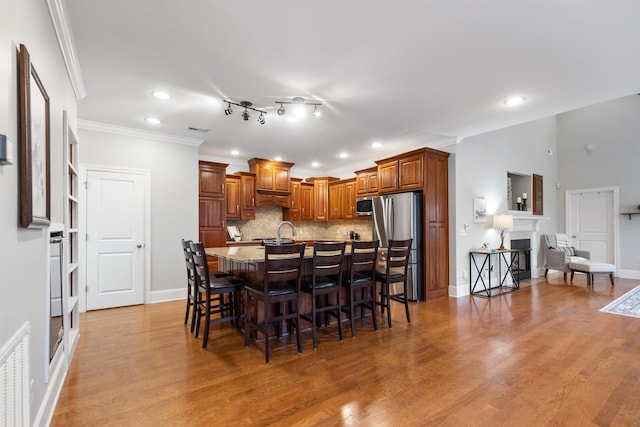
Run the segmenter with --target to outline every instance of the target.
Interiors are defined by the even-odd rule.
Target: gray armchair
[[[541,242],[545,256],[545,278],[549,269],[560,271],[563,271],[564,279],[566,281],[569,270],[569,262],[575,262],[587,261],[590,259],[590,255],[589,251],[581,250],[569,246],[568,241],[565,235],[561,235],[564,241],[559,245],[555,234],[543,234]]]

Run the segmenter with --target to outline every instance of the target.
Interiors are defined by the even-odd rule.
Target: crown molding
[[[66,13],[65,0],[47,0],[50,15],[60,48],[70,81],[77,99],[78,100],[84,98],[87,94],[78,58],[76,54],[75,46],[67,12]]]
[[[162,133],[125,127],[103,123],[78,119],[78,128],[81,129],[114,134],[138,138],[179,144],[198,147],[202,145],[204,141],[203,139],[171,135]]]

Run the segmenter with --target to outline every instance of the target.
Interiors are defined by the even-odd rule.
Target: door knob
[[[138,248],[142,248],[142,244],[137,244],[136,247]]]

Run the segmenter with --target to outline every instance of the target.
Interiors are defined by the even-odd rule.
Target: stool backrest
[[[300,244],[270,245],[265,245],[264,272],[264,279],[265,293],[268,293],[268,284],[271,282],[285,282],[296,281],[296,290],[299,290],[304,253],[306,245],[302,243]]]
[[[323,276],[326,277],[335,277],[339,286],[341,282],[342,270],[346,242],[316,242],[314,245],[313,270],[313,284],[315,285],[317,277]]]
[[[376,265],[378,253],[379,241],[375,240],[376,241],[351,241],[351,258],[350,267],[352,280],[354,272],[367,276],[373,279],[375,275]]]
[[[204,246],[202,242],[193,242],[189,245],[191,250],[193,259],[196,283],[196,285],[202,287],[209,288],[209,273],[207,259]]]

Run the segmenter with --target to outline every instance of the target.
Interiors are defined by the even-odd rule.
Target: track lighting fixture
[[[241,115],[241,116],[244,121],[248,121],[250,117],[248,110],[251,110],[260,113],[258,120],[260,124],[266,123],[264,115],[269,114],[265,111],[260,109],[254,108],[252,102],[246,101],[242,101],[238,103],[226,99],[222,101],[225,102],[229,105],[224,111],[227,116],[233,114],[232,104],[245,109],[244,110]]]
[[[292,104],[298,107],[294,108],[294,113],[297,118],[302,118],[305,114],[303,107],[305,105],[309,105],[314,107],[313,112],[313,116],[317,118],[321,116],[321,111],[317,108],[324,103],[311,100],[313,101],[308,101],[301,97],[295,97],[290,101],[275,101],[275,103],[280,105],[280,107],[277,111],[278,115],[284,115],[286,112],[283,104]]]

